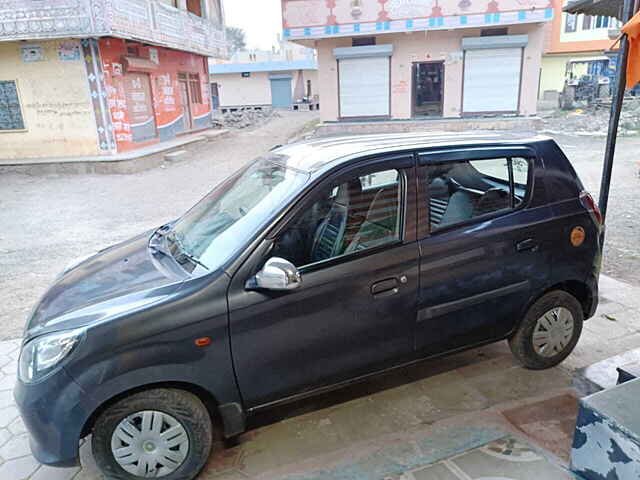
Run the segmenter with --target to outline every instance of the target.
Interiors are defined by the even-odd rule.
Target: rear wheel
[[[598,85],[598,92],[597,97],[600,99],[606,99],[610,97],[611,95],[610,89],[610,85],[608,84]]]
[[[530,307],[517,331],[508,342],[514,355],[525,367],[532,369],[544,369],[552,367],[563,361],[573,350],[578,341],[581,334],[584,316],[582,308],[576,298],[564,291],[556,290],[546,294],[539,299]]]
[[[162,478],[166,480],[191,480],[202,470],[209,456],[213,440],[213,429],[210,417],[206,408],[196,396],[186,391],[170,389],[155,389],[136,394],[119,401],[107,409],[97,420],[93,431],[92,446],[94,456],[98,465],[107,478],[122,480],[136,480],[142,478]]]
[[[576,99],[576,90],[575,86],[566,86],[559,98],[559,105],[562,110],[570,110],[574,108]]]

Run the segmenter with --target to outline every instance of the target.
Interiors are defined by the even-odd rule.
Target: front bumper
[[[14,390],[15,399],[26,427],[30,434],[30,444],[33,455],[42,464],[60,467],[69,467],[79,465],[79,443],[82,430],[85,423],[91,414],[90,399],[86,394],[63,368],[52,376],[39,383],[27,385],[18,380]]]

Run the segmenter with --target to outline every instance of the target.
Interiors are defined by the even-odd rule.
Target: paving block
[[[12,436],[8,429],[4,428],[0,429],[0,447],[6,443]]]
[[[14,387],[16,382],[16,378],[12,375],[1,375],[0,378],[0,391],[5,391],[10,390],[12,391]]]
[[[41,465],[31,456],[26,457],[10,460],[1,465],[0,466],[0,479],[13,480],[25,480],[31,476]]]
[[[12,390],[7,390],[3,391],[0,391],[0,409],[14,405],[13,393]]]
[[[28,432],[27,431],[25,425],[22,419],[23,418],[16,418],[8,427],[8,429],[12,435],[19,435],[23,434]]]
[[[12,341],[2,341],[4,342],[0,342],[0,355],[9,355],[17,350],[18,350],[18,346]]]
[[[10,439],[0,448],[0,456],[6,460],[27,456],[31,454],[29,443],[29,436],[25,434],[26,435],[17,436]]]
[[[0,428],[4,428],[11,424],[15,419],[19,417],[19,412],[17,408],[13,405],[7,407],[0,410]]]
[[[28,480],[70,480],[80,471],[80,467],[68,468],[58,468],[43,466]]]

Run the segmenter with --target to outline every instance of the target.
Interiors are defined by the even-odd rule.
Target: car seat
[[[312,263],[337,256],[343,253],[345,245],[345,239],[354,224],[359,222],[357,217],[352,210],[351,206],[357,203],[362,195],[362,186],[358,177],[348,182],[344,183],[339,186],[334,200],[328,213],[316,230],[312,247],[311,256]]]

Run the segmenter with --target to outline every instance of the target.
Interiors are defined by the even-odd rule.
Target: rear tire
[[[161,478],[165,480],[192,480],[200,473],[209,457],[213,442],[213,425],[207,409],[197,396],[185,391],[174,389],[154,389],[134,394],[117,402],[102,413],[97,420],[93,429],[92,446],[94,458],[101,471],[108,479],[127,480],[138,480],[142,478]]]
[[[556,290],[543,295],[530,307],[516,332],[509,340],[510,347],[515,357],[527,368],[537,370],[551,368],[562,362],[574,349],[581,335],[584,318],[582,306],[575,297],[564,291]]]
[[[559,98],[559,102],[561,110],[571,110],[575,107],[576,89],[574,86],[566,86]]]

